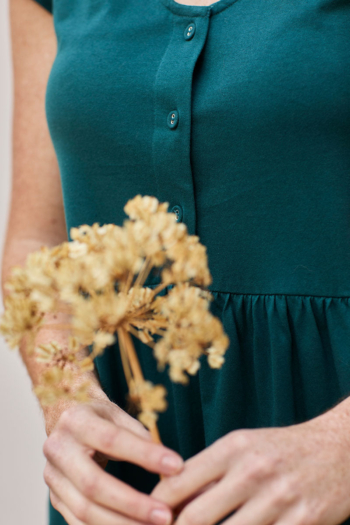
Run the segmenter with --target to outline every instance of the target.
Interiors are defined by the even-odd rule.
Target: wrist
[[[82,402],[74,400],[68,399],[59,399],[57,402],[51,405],[41,405],[43,415],[45,423],[45,428],[47,436],[49,436],[54,428],[62,413],[66,410],[72,407],[82,404]],[[95,401],[111,402],[108,397],[99,385],[92,384],[89,390],[90,399],[87,403]]]

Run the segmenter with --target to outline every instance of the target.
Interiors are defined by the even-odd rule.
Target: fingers
[[[204,492],[213,486],[215,486],[216,482],[210,482],[209,484],[203,487],[198,491],[190,496],[187,500],[183,501],[180,505],[173,509],[175,517],[176,516],[177,517],[183,509],[186,506],[193,500],[197,498],[200,494]]]
[[[56,469],[51,466],[46,472],[46,478],[50,477],[51,481],[51,492],[55,495],[52,499],[52,503],[58,511],[65,514],[69,519],[69,525],[73,524],[104,525],[141,525],[141,521],[136,521],[128,518],[124,515],[111,511],[103,507],[97,505],[87,499],[77,490],[75,486]]]
[[[94,450],[97,450],[116,460],[127,461],[138,465],[152,472],[168,475],[176,474],[183,466],[183,460],[178,454],[162,445],[154,443],[136,434],[121,426],[118,426],[107,420],[99,417],[88,412],[85,413],[81,412],[78,417],[73,419],[72,416],[63,414],[61,424],[61,428],[66,428],[77,441]]]
[[[223,461],[217,448],[211,446],[185,462],[184,467],[180,473],[174,476],[168,477],[162,480],[155,488],[152,493],[153,497],[167,503],[170,507],[175,508],[181,503],[188,499],[194,494],[211,482],[218,480],[224,475],[226,468],[225,460]]]
[[[49,461],[62,475],[60,479],[65,478],[72,483],[80,495],[93,504],[126,516],[140,522],[149,522],[159,525],[165,525],[171,522],[172,514],[166,505],[145,494],[139,492],[101,469],[91,457],[74,441],[66,438],[60,442],[51,442],[51,446],[46,448],[45,454]],[[45,480],[49,487],[57,491],[57,472],[52,473],[48,466]]]
[[[63,517],[67,523],[69,525],[84,525],[84,523],[77,519],[73,514],[61,500],[60,501],[58,497],[52,490],[50,492],[50,496],[51,502],[53,506]]]
[[[122,426],[127,429],[128,429],[143,438],[150,441],[152,440],[151,434],[138,420],[131,416],[126,412],[110,401],[108,405],[107,401],[105,405],[98,403],[94,408],[97,413],[108,420],[110,420],[118,426]]]
[[[187,505],[179,516],[177,521],[177,525],[189,525],[198,521],[203,525],[214,525],[233,512],[235,514],[224,521],[222,525],[240,525],[243,523],[246,525],[269,525],[273,523],[289,509],[293,509],[295,504],[295,498],[293,494],[285,491],[282,483],[280,488],[269,484],[264,490],[256,491],[256,487],[251,484],[243,482],[237,482],[236,477],[231,475],[224,478],[213,487]]]
[[[201,525],[211,525],[215,524],[241,505],[246,499],[247,495],[245,486],[235,487],[232,481],[225,477],[200,495],[184,507],[177,520],[177,525],[188,525],[200,521]],[[243,521],[239,523],[247,523]]]
[[[311,511],[306,505],[301,502],[299,504],[295,505],[273,522],[273,525],[298,525],[308,523],[328,523],[333,522],[340,523],[337,518],[334,517],[334,511],[331,517],[331,521],[325,521],[319,516],[315,515],[315,511]],[[347,519],[345,515],[341,522],[343,524],[343,519]]]

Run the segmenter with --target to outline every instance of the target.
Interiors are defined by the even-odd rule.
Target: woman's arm
[[[12,162],[12,186],[11,203],[2,262],[2,291],[5,296],[4,284],[12,266],[24,263],[28,253],[39,249],[42,245],[53,246],[67,240],[66,230],[58,163],[48,129],[45,112],[45,94],[48,77],[56,54],[56,37],[53,25],[53,17],[38,4],[31,0],[10,0],[10,19],[13,74]],[[32,381],[36,385],[43,367],[27,354],[23,343],[19,349]],[[61,412],[69,403],[57,403],[52,409],[43,407],[48,434]],[[90,372],[86,374],[93,381],[96,396],[106,397],[101,389],[96,375]],[[45,331],[41,337],[57,339],[57,333]],[[68,334],[61,334],[60,338],[63,343],[68,340]],[[56,322],[59,322],[60,313]]]
[[[94,380],[93,399],[87,404],[66,402],[44,409],[44,413],[48,437],[44,444],[43,451],[47,459],[43,477],[50,489],[51,502],[70,525],[139,525],[143,523],[165,525],[171,521],[171,511],[166,505],[126,484],[104,471],[107,461],[111,459],[131,462],[153,472],[169,475],[179,471],[183,465],[182,459],[174,452],[159,444],[153,443],[148,432],[141,424],[108,399],[93,372],[87,372],[88,377]],[[10,0],[10,11],[14,91],[13,128],[13,163],[11,204],[2,264],[2,289],[12,266],[24,263],[28,253],[39,249],[42,245],[53,246],[67,240],[58,163],[48,129],[45,112],[45,96],[47,81],[56,53],[56,40],[52,15],[32,0]],[[20,351],[33,383],[38,382],[42,366],[26,354],[23,343]],[[63,345],[67,343],[69,332],[41,330],[36,343],[56,339]],[[53,323],[65,318],[63,312]]]

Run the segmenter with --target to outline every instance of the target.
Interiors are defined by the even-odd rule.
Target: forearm
[[[12,239],[11,241],[7,240],[5,247],[2,265],[2,290],[4,299],[8,292],[5,287],[5,283],[10,273],[11,269],[14,265],[23,265],[28,254],[39,249],[43,244],[52,246],[56,243],[53,240],[44,242],[39,240],[27,239],[20,240]],[[58,341],[63,349],[67,349],[69,338],[71,334],[70,330],[55,329],[54,325],[60,325],[69,323],[69,314],[62,312],[57,312],[53,314],[46,314],[44,325],[39,331],[35,341],[36,345],[54,340]],[[96,399],[108,399],[101,387],[96,370],[83,372],[75,365],[71,365],[72,370],[74,375],[73,384],[74,389],[78,387],[88,379],[90,385],[89,394]],[[41,382],[40,378],[47,365],[38,362],[33,354],[28,355],[26,341],[22,340],[18,350],[26,367],[34,388]],[[46,406],[39,402],[44,415],[47,435],[50,433],[63,410],[76,403],[70,400],[59,400],[53,405]],[[78,353],[78,357],[81,358],[88,355],[88,349],[84,348]],[[46,327],[49,323],[51,327]]]
[[[46,314],[45,319],[45,323],[38,333],[35,342],[36,346],[41,343],[48,343],[54,340],[58,342],[64,351],[68,348],[69,338],[71,334],[71,330],[54,329],[55,324],[60,325],[69,323],[69,317],[66,313],[58,312],[54,314]],[[89,390],[89,395],[94,399],[108,399],[101,387],[96,370],[83,372],[73,363],[69,363],[70,369],[73,373],[72,389],[75,390],[84,382],[89,381],[90,385]],[[39,401],[44,417],[48,436],[55,425],[59,417],[64,410],[79,402],[68,399],[57,400],[55,404],[46,406]],[[40,383],[40,377],[43,372],[48,366],[36,360],[35,355],[29,355],[27,351],[25,342],[23,340],[19,348],[19,350],[23,361],[26,367],[34,387]],[[83,348],[76,354],[79,360],[88,355],[88,348]],[[46,328],[45,324],[50,324],[50,328]]]

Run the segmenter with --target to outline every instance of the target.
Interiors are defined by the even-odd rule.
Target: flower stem
[[[142,340],[139,334],[139,331],[134,328],[133,326],[129,325],[129,329],[130,333],[131,333],[141,341],[145,344],[151,348],[154,348],[154,341],[149,341],[147,342]]]
[[[130,288],[132,282],[133,276],[132,272],[129,269],[129,272],[127,278],[124,283],[123,292],[127,294]]]
[[[156,295],[170,284],[171,283],[162,283],[164,282],[160,283],[154,290],[153,288],[153,298]]]
[[[143,382],[144,379],[141,367],[130,335],[124,328],[120,328],[120,332],[123,334],[122,336],[125,346],[126,351],[129,361],[133,376],[136,382]]]
[[[121,357],[124,373],[128,385],[129,385],[132,378],[132,374],[131,370],[130,365],[126,351],[124,339],[124,330],[120,328],[117,331],[118,338]]]
[[[120,332],[122,335],[121,341],[125,346],[126,353],[129,361],[133,377],[135,381],[140,383],[144,382],[144,378],[140,364],[130,335],[128,331],[123,328],[119,328]],[[152,438],[155,443],[161,443],[160,435],[156,423],[153,424],[151,428],[149,428]]]
[[[142,267],[132,287],[143,286],[144,283],[149,273],[152,268],[151,262],[149,257],[147,257],[144,262]]]

